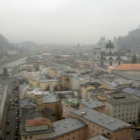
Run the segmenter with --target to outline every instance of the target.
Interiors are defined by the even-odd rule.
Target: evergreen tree
[[[132,58],[132,63],[135,63],[133,64],[137,63],[137,58],[135,54],[134,54]]]
[[[3,71],[3,76],[6,77],[8,76],[8,73],[6,68],[4,68]]]

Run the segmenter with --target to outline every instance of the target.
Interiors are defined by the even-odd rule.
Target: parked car
[[[10,121],[8,119],[7,124],[10,124]]]
[[[2,136],[1,135],[0,140],[5,140],[4,136]]]
[[[10,129],[9,128],[6,132],[8,135],[10,133]]]
[[[18,140],[18,136],[16,134],[15,136],[15,140]]]

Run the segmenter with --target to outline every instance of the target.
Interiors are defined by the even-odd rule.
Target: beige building
[[[57,70],[55,68],[51,67],[48,68],[48,73],[47,73],[50,78],[56,78],[58,75]]]
[[[41,111],[42,111],[47,108],[48,109],[57,117],[57,120],[60,116],[60,102],[58,98],[54,95],[47,91],[43,91],[39,88],[30,88],[29,85],[23,85],[21,87],[20,85],[20,89],[23,87],[22,91],[20,91],[20,99],[21,101],[25,99],[30,98],[34,99],[36,102],[36,107]],[[28,106],[28,104],[32,103],[27,101],[26,105]]]
[[[38,86],[39,87],[43,90],[52,91],[59,89],[59,80],[55,79],[40,79],[28,78],[28,81],[31,86],[36,87]]]
[[[59,99],[55,96],[48,92],[39,92],[35,94],[35,99],[37,103],[39,111],[40,110],[44,110],[46,108],[50,109],[54,114],[57,118],[60,118],[60,103]]]
[[[81,98],[84,99],[89,99],[89,95],[90,97],[89,92],[92,91],[93,91],[101,87],[101,84],[96,82],[87,82],[81,86]]]
[[[29,84],[34,87],[39,86],[39,79],[37,78],[27,78]]]
[[[98,135],[102,135],[107,138],[111,140],[122,140],[120,139],[127,140],[131,140],[131,125],[122,121],[119,120],[111,117],[102,113],[96,111],[89,108],[83,108],[76,111],[72,111],[71,113],[71,116],[74,118],[76,118],[82,121],[88,125],[88,134],[87,132],[88,138],[91,138]]]
[[[82,87],[80,86],[84,84],[90,79],[88,79],[81,77],[79,77],[76,73],[72,78],[72,90],[78,90]]]
[[[36,70],[34,66],[34,64],[30,63],[26,63],[19,66],[19,71],[24,71],[31,72],[35,72]]]
[[[41,80],[39,81],[39,85],[41,89],[51,91],[58,90],[59,88],[59,81],[56,79],[48,79],[44,80]]]
[[[73,73],[62,73],[61,78],[61,83],[62,89],[67,90],[71,90],[72,88],[72,83]]]

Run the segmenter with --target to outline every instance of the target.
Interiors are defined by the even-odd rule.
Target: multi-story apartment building
[[[111,140],[122,140],[120,139],[127,140],[131,140],[131,125],[122,121],[111,117],[102,113],[96,111],[89,108],[84,108],[74,111],[71,112],[71,117],[79,119],[88,125],[88,134],[87,132],[88,138],[91,138],[97,135],[102,135]]]
[[[25,123],[21,124],[20,131],[21,136],[21,140],[25,140],[29,139],[36,140],[71,140],[87,140],[87,125],[81,121],[77,119],[70,118],[57,121],[53,123],[49,120],[41,117],[40,118],[36,118],[31,120],[27,120]]]
[[[138,118],[139,104],[139,100],[125,93],[113,93],[108,95],[108,98],[106,102],[106,113],[111,116],[113,117],[129,123],[136,123],[138,122]]]
[[[81,85],[81,98],[86,99],[90,98],[89,97],[89,93],[88,92],[93,90],[93,91],[100,87],[102,85],[100,83],[96,82],[86,82],[85,84]]]

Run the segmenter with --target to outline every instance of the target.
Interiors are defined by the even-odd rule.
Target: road
[[[15,90],[12,89],[16,86],[17,86],[17,83],[15,82],[13,82],[13,78],[10,78],[8,84],[8,92],[7,99],[5,107],[5,112],[6,110],[5,114],[4,125],[4,132],[3,134],[4,140],[18,140],[18,131],[16,131],[16,124],[18,128],[19,124],[19,123],[20,122],[16,123],[17,121],[16,117],[17,117],[20,115],[18,114],[19,110],[19,104],[15,102],[15,100],[19,100],[18,92]],[[17,139],[16,137],[17,135]]]

